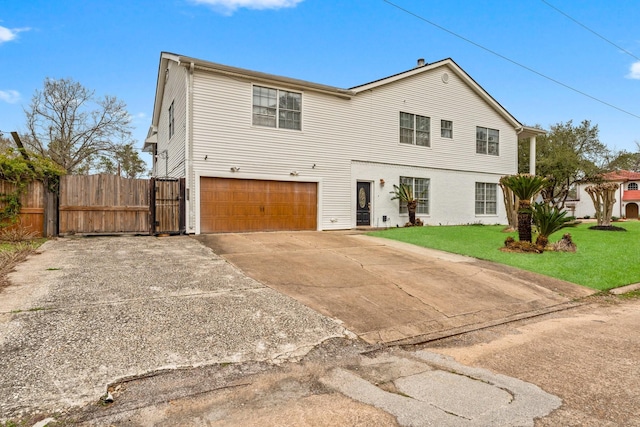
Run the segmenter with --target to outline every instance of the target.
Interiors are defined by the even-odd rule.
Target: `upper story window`
[[[430,146],[430,118],[418,115],[408,113],[400,112],[400,143],[422,146]]]
[[[400,176],[400,184],[411,186],[414,197],[418,200],[416,211],[419,214],[429,214],[429,186],[430,180],[427,178],[422,178],[406,177]],[[400,203],[399,212],[401,214],[408,214],[408,209],[405,203]]]
[[[638,184],[634,182],[630,183],[629,183],[627,187],[628,190],[638,190]]]
[[[476,127],[476,153],[481,154],[485,154],[499,156],[499,130],[485,128],[483,127]]]
[[[174,101],[172,101],[169,107],[168,114],[168,129],[169,137],[170,139],[173,135],[175,131],[174,118]]]
[[[441,137],[446,138],[453,138],[453,122],[448,120],[441,120]]]
[[[253,125],[288,129],[301,130],[301,93],[259,86],[253,86]]]

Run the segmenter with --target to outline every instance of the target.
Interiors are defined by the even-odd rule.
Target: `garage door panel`
[[[202,178],[201,180],[200,201],[200,220],[202,233],[218,232],[265,231],[290,230],[317,230],[317,183],[216,178]]]

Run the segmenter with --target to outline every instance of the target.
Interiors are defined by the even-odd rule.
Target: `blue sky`
[[[452,58],[523,124],[548,126],[561,121],[589,119],[600,127],[600,140],[612,148],[635,151],[640,138],[640,60],[640,1],[504,0],[459,0],[439,1],[393,0],[395,4],[424,19],[420,19],[382,0],[331,1],[327,0],[123,0],[102,1],[80,0],[4,0],[0,6],[0,131],[24,130],[24,112],[35,90],[41,89],[45,78],[72,78],[101,95],[114,95],[126,102],[135,127],[134,136],[140,148],[150,123],[160,52],[166,51],[220,63],[346,88],[365,83],[415,67],[417,58],[432,62],[448,57]],[[430,24],[425,19],[527,67],[632,114],[617,110],[533,73]],[[616,45],[611,44],[549,7],[549,3]]]

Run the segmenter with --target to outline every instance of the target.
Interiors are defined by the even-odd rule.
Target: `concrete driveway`
[[[318,344],[332,337],[343,337],[345,332],[341,326],[295,301],[249,278],[191,238],[185,236],[168,238],[134,237],[66,238],[46,242],[37,254],[18,266],[9,277],[12,283],[0,295],[0,422],[6,418],[16,418],[35,412],[51,412],[96,402],[112,382],[181,368],[255,361],[274,363],[302,356]]]
[[[0,421],[28,419],[33,415],[53,414],[63,425],[112,426],[185,425],[385,425],[473,427],[513,425],[533,426],[533,420],[555,410],[562,401],[529,383],[465,366],[429,352],[379,347],[356,339],[337,322],[249,277],[191,237],[68,238],[49,241],[9,276],[12,284],[0,293]],[[279,286],[350,326],[371,342],[384,337],[417,339],[433,324],[428,333],[445,333],[515,316],[557,308],[570,299],[544,287],[500,273],[463,258],[392,247],[391,243],[343,233],[277,233],[269,234],[206,236],[199,239],[226,244],[253,274]],[[557,283],[563,289],[580,294],[573,286]],[[109,391],[109,399],[96,404]]]
[[[589,295],[594,292],[577,285],[475,259],[417,247],[399,242],[367,236],[361,233],[350,232],[288,232],[199,235],[197,239],[256,280],[299,301],[325,315],[339,320],[350,330],[370,343],[412,344],[537,315],[567,307],[575,299]]]

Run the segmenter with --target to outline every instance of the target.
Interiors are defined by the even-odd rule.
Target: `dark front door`
[[[635,203],[630,203],[626,205],[625,214],[627,219],[637,219],[639,215],[638,205]]]
[[[357,211],[356,226],[367,226],[371,225],[371,207],[370,196],[371,184],[368,182],[357,182],[357,192],[356,197]]]

